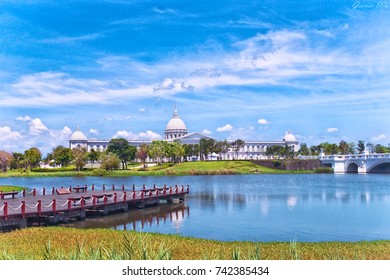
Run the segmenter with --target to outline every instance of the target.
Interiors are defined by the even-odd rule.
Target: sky
[[[386,145],[390,142],[390,1],[318,0],[300,1],[266,0],[248,1],[124,0],[71,0],[67,1],[37,0],[1,0],[0,5],[0,150],[19,152],[37,146],[45,155],[58,145],[68,146],[69,137],[79,128],[90,139],[106,140],[115,137],[124,137],[130,140],[141,139],[163,139],[166,124],[172,116],[175,105],[189,132],[201,132],[216,139],[281,140],[289,129],[300,142],[315,145],[323,142],[338,143],[342,140],[353,143],[359,140]]]

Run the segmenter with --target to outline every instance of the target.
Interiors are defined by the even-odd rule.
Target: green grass
[[[80,229],[56,227],[36,227],[0,234],[0,259],[20,259],[24,260],[57,259],[93,260],[98,259],[108,260],[127,259],[149,259],[158,260],[162,259],[183,260],[202,260],[206,259],[223,260],[237,259],[244,260],[264,259],[273,260],[353,260],[357,259],[370,260],[390,260],[390,241],[354,242],[330,242],[306,243],[294,241],[288,242],[222,242],[218,241],[152,233],[141,233],[133,231],[120,231],[109,229]]]
[[[6,192],[13,191],[13,190],[16,191],[20,191],[24,189],[25,189],[25,188],[18,186],[2,185],[0,185],[0,191]]]
[[[282,174],[305,173],[315,173],[312,171],[286,171],[269,168],[257,165],[249,161],[209,161],[205,162],[185,162],[174,164],[163,164],[149,167],[145,169],[129,167],[129,169],[125,170],[120,169],[109,172],[99,172],[102,170],[94,169],[86,169],[83,171],[72,171],[72,166],[64,169],[51,169],[50,171],[38,169],[31,171],[11,170],[6,173],[1,173],[0,177],[54,177],[93,176],[149,176],[186,175],[222,175],[245,174]]]

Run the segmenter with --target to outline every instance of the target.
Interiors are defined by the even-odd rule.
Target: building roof
[[[76,132],[73,133],[70,140],[77,141],[87,141],[87,137],[81,132],[79,128],[78,128]]]
[[[172,119],[168,122],[166,127],[166,131],[175,130],[187,130],[185,123],[179,118],[179,115],[176,108],[175,108]]]
[[[292,134],[290,130],[285,134],[285,135],[283,139],[283,141],[288,142],[295,142],[296,140],[295,136]]]

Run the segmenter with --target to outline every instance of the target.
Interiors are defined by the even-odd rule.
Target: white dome
[[[80,129],[77,130],[77,131],[73,133],[70,140],[77,141],[87,141],[87,139],[85,135],[80,131]]]
[[[185,123],[180,119],[177,111],[175,107],[175,110],[172,118],[168,123],[166,127],[166,130],[187,130]]]
[[[166,130],[186,130],[186,127],[184,122],[179,118],[172,118],[168,123],[166,127]]]
[[[187,135],[187,129],[185,123],[180,119],[177,111],[175,107],[173,116],[171,120],[167,123],[165,131],[165,139],[174,139]]]
[[[284,137],[283,141],[288,142],[292,142],[296,141],[296,139],[294,135],[289,131],[288,131]]]

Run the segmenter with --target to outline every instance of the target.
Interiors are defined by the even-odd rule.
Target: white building
[[[285,135],[282,140],[278,141],[246,140],[244,146],[236,153],[231,147],[228,152],[222,155],[218,155],[218,158],[227,160],[236,159],[253,159],[253,160],[265,158],[265,154],[267,147],[274,146],[283,146],[287,145],[293,148],[296,153],[299,149],[299,142],[289,130]],[[164,141],[176,141],[181,143],[190,145],[199,144],[201,139],[214,139],[199,132],[188,133],[187,128],[183,120],[180,119],[176,106],[172,117],[167,124],[164,133]],[[97,151],[105,151],[111,140],[88,140],[86,136],[78,128],[77,131],[73,133],[69,142],[70,148],[85,147],[89,152],[92,148]],[[137,147],[144,143],[149,144],[153,141],[151,140],[129,140],[129,144]],[[231,143],[232,141],[227,141]]]

